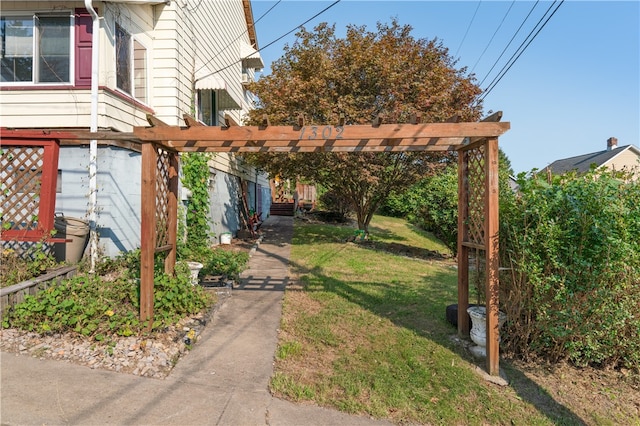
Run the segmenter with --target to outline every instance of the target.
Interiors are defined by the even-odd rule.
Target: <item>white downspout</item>
[[[91,139],[90,144],[89,175],[89,188],[90,192],[89,199],[90,250],[90,272],[94,273],[98,249],[97,222],[97,154],[98,152],[96,139]],[[92,0],[85,0],[85,6],[92,18],[92,51],[91,74],[91,107],[90,132],[97,132],[98,126],[98,78],[99,54],[100,26],[99,17],[92,5]]]

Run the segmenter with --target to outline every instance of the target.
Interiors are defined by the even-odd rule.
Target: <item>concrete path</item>
[[[292,217],[271,216],[263,225],[265,237],[250,259],[249,268],[242,274],[240,285],[232,290],[232,295],[215,315],[213,322],[209,323],[192,351],[176,365],[170,376],[163,380],[153,379],[89,368],[59,361],[45,360],[5,353],[1,353],[0,404],[0,424],[5,425],[296,425],[366,425],[389,424],[363,417],[351,416],[332,410],[306,404],[295,404],[272,397],[267,388],[272,372],[284,291],[289,279],[288,270],[293,224]]]

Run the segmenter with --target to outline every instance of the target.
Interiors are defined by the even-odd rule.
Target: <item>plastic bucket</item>
[[[57,262],[76,263],[81,259],[89,239],[89,225],[88,221],[77,218],[56,215],[54,225],[57,232],[55,238],[64,238],[70,240],[70,242],[64,243],[54,243],[54,255]]]
[[[231,233],[225,232],[227,233],[222,233],[220,236],[220,243],[223,244],[231,244],[231,237],[232,239]]]

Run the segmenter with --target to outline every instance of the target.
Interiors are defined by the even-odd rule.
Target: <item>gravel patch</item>
[[[218,301],[212,308],[205,312],[182,319],[178,324],[156,332],[152,336],[107,337],[102,341],[72,333],[42,335],[13,328],[0,330],[0,351],[44,359],[52,359],[86,366],[93,369],[102,369],[141,376],[161,379],[167,377],[173,368],[197,343],[204,328],[209,325],[215,313],[231,295],[231,286],[206,289],[217,293]]]

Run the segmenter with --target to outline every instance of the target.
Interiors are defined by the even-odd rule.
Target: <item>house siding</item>
[[[218,111],[220,122],[227,113],[238,123],[242,122],[245,112],[253,106],[253,100],[241,83],[240,42],[250,43],[242,0],[209,1],[188,0],[154,5],[94,1],[93,5],[100,17],[99,54],[98,128],[130,133],[134,126],[147,126],[146,116],[150,113],[169,125],[183,125],[183,114],[196,115],[193,92],[196,58],[207,63],[207,68],[225,81],[227,92],[242,109]],[[75,64],[75,84],[54,88],[35,85],[16,88],[2,87],[0,103],[1,125],[6,127],[51,129],[60,128],[88,129],[91,121],[91,97],[87,77],[91,40],[86,37],[90,22],[83,13],[83,28],[72,31],[77,42],[82,35],[83,60]],[[135,249],[140,245],[140,153],[111,146],[102,146],[98,153],[98,222],[101,250],[105,255],[114,256],[120,251]],[[271,200],[267,176],[258,174],[234,154],[221,153],[214,156],[210,164],[216,171],[211,190],[211,226],[217,237],[224,232],[236,233],[240,226],[240,178],[248,183],[249,208],[261,207],[261,211],[268,212]],[[60,153],[61,193],[57,194],[56,210],[68,216],[83,218],[87,216],[89,151],[86,146],[63,146]],[[147,96],[143,103],[118,90],[115,60],[115,28],[117,23],[147,49]],[[72,14],[84,8],[84,2],[32,2],[2,1],[2,10],[43,11],[66,9]],[[73,53],[79,57],[78,48]]]
[[[108,256],[115,256],[121,251],[126,251],[138,248],[140,244],[140,197],[141,154],[116,147],[100,147],[98,151],[97,177],[98,185],[98,209],[99,245],[102,252]],[[65,147],[60,154],[61,193],[57,194],[55,211],[71,217],[86,219],[89,188],[89,176],[86,166],[89,161],[89,150],[81,147]]]
[[[612,159],[603,165],[611,169],[620,170],[626,169],[627,170],[637,169],[640,168],[640,154],[633,151],[631,147]]]

